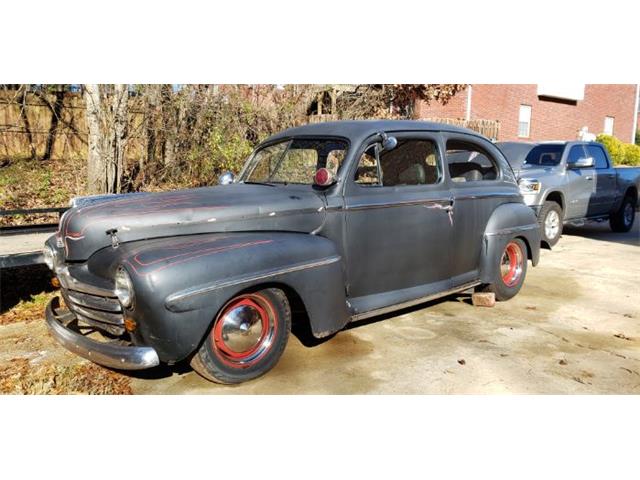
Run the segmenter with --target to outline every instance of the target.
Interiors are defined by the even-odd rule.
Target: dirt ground
[[[516,298],[492,308],[472,307],[468,295],[460,295],[354,325],[319,345],[308,347],[293,335],[281,360],[272,372],[257,380],[238,386],[220,386],[203,380],[186,366],[157,369],[141,373],[123,375],[100,368],[88,369],[88,363],[56,345],[48,334],[43,320],[0,325],[0,392],[56,393],[74,392],[161,394],[355,394],[378,393],[398,394],[499,393],[640,393],[640,222],[636,222],[633,231],[627,234],[612,234],[606,224],[566,229],[564,236],[553,251],[543,250],[539,267],[529,269],[524,287]],[[96,380],[69,384],[64,375],[77,376],[79,369],[84,376],[95,376],[113,384],[115,388],[100,388]]]

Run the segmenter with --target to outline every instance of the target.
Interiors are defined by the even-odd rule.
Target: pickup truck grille
[[[124,325],[124,316],[119,302],[116,297],[107,297],[90,294],[64,288],[60,290],[68,307],[75,315],[79,321],[88,325],[107,332],[113,335],[119,336],[125,334]]]

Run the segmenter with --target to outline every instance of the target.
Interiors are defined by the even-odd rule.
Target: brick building
[[[612,134],[624,142],[634,142],[638,119],[638,85],[626,84],[573,84],[569,85],[539,84],[472,84],[458,94],[446,105],[418,102],[415,107],[416,118],[446,118],[470,120],[498,120],[500,124],[498,141],[512,140],[531,141],[576,139],[580,137],[587,138],[602,132]]]

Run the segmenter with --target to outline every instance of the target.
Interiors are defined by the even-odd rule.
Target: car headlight
[[[119,267],[115,275],[115,293],[119,301],[126,308],[133,306],[134,294],[133,285],[130,277],[126,270],[122,267]]]
[[[53,249],[48,245],[45,245],[42,252],[43,256],[44,262],[50,270],[54,271],[55,259],[55,253]]]
[[[524,194],[529,193],[536,193],[540,191],[541,187],[541,182],[537,180],[531,179],[521,179],[518,183],[520,191]]]

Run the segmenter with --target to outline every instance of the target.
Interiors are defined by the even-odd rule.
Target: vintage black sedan
[[[494,292],[497,300],[507,300],[517,294],[524,282],[528,260],[538,264],[540,236],[534,212],[524,204],[513,173],[501,152],[487,139],[471,131],[447,125],[414,121],[350,121],[315,124],[286,130],[266,140],[252,153],[238,177],[223,175],[219,186],[163,193],[145,193],[77,198],[61,220],[58,232],[45,243],[45,260],[58,278],[65,308],[56,297],[47,307],[46,318],[53,336],[66,348],[97,363],[116,369],[140,369],[187,360],[200,375],[215,382],[237,383],[256,378],[274,367],[283,353],[293,322],[305,322],[315,338],[328,337],[352,322],[472,288]]]

